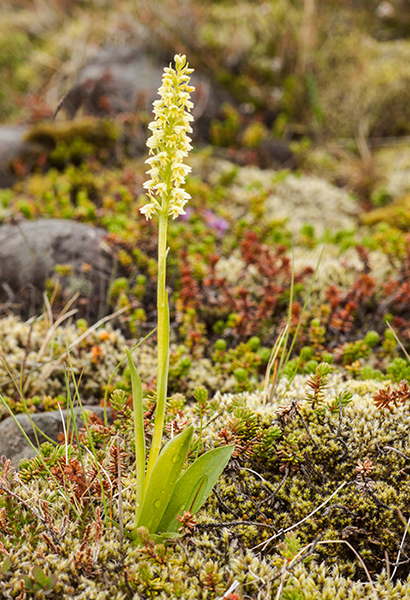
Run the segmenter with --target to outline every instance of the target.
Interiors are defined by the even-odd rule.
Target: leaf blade
[[[198,458],[185,472],[178,480],[175,486],[173,494],[161,520],[158,526],[157,530],[161,532],[172,532],[177,531],[179,524],[177,520],[177,516],[190,508],[193,515],[202,506],[210,494],[217,480],[226,466],[234,450],[234,446],[224,446],[224,447],[212,449]],[[199,486],[205,475],[206,477],[205,485]],[[196,498],[193,497],[197,491]]]
[[[172,439],[165,445],[154,465],[144,497],[138,521],[136,528],[143,526],[147,528],[150,533],[155,533],[170,500],[186,459],[190,443],[193,433],[193,426],[190,426]]]
[[[135,519],[137,522],[141,508],[143,496],[143,489],[145,477],[145,469],[146,451],[144,427],[143,402],[142,383],[132,358],[131,354],[127,348],[126,350],[131,377],[133,402],[134,433],[135,437],[136,467],[137,476],[136,495],[136,505]]]

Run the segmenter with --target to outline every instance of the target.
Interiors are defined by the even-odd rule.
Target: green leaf
[[[56,575],[55,574],[51,574],[48,578],[48,588],[51,589],[55,587],[58,581],[58,579]]]
[[[198,458],[177,481],[172,497],[158,526],[157,531],[166,531],[168,532],[177,531],[179,524],[176,517],[188,509],[193,515],[204,503],[210,494],[217,480],[223,471],[229,460],[234,450],[234,446],[223,446],[209,451]]]
[[[58,583],[58,579],[56,575],[52,574],[47,578],[47,586],[46,590],[42,590],[43,595],[47,596],[53,593],[53,590],[57,583]]]
[[[190,426],[172,439],[165,445],[154,465],[147,487],[144,497],[139,519],[136,527],[146,527],[150,533],[155,533],[172,496],[177,481],[181,472],[187,456],[190,443],[193,433],[193,426]]]
[[[26,591],[30,591],[34,590],[34,586],[33,583],[30,578],[24,575],[22,577],[23,581],[24,579],[25,589]]]
[[[40,585],[42,589],[47,589],[48,587],[48,582],[49,584],[48,578],[39,566],[34,566],[32,570],[32,574],[34,578],[36,581],[36,583]]]
[[[166,533],[156,534],[150,534],[150,538],[154,543],[155,544],[162,544],[167,541],[177,539],[181,537],[181,534],[177,532],[164,532]]]
[[[11,561],[9,557],[6,557],[3,562],[3,563],[0,568],[0,574],[6,575],[11,574],[10,567],[11,569]]]
[[[126,349],[131,376],[133,400],[133,410],[134,426],[135,440],[136,462],[137,479],[136,496],[136,521],[141,507],[143,495],[143,488],[145,476],[145,468],[146,452],[144,428],[144,422],[142,394],[142,386],[141,381],[132,359],[130,352]]]
[[[201,507],[197,505],[201,502],[202,495],[208,484],[209,478],[207,474],[204,474],[198,481],[191,494],[189,498],[186,506],[186,510],[187,510],[193,514]]]

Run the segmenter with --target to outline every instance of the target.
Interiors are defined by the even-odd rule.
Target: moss
[[[363,223],[367,225],[374,225],[380,223],[387,223],[391,226],[406,231],[410,230],[410,194],[406,194],[405,196],[396,200],[387,206],[374,209],[367,213],[363,213],[360,218]]]
[[[391,136],[402,135],[409,131],[408,125],[409,121],[407,92],[410,75],[409,63],[410,45],[407,40],[398,40],[386,42],[379,42],[356,31],[349,33],[342,29],[339,43],[332,44],[330,52],[322,54],[318,79],[320,107],[322,111],[325,129],[333,137],[355,137],[365,128],[365,134],[377,136]],[[340,93],[340,88],[337,82],[343,80],[350,90],[349,94]]]
[[[12,118],[18,113],[19,107],[16,101],[21,93],[26,92],[30,82],[30,78],[24,71],[24,65],[32,49],[29,37],[25,31],[11,26],[10,20],[4,15],[2,20],[4,29],[0,44],[0,76],[3,83],[0,93],[0,121]]]
[[[118,133],[113,122],[108,120],[100,120],[89,117],[66,122],[42,122],[32,127],[26,135],[26,141],[41,143],[48,145],[54,145],[60,141],[68,143],[75,139],[82,138],[87,142],[102,146],[116,140]]]
[[[48,150],[48,160],[51,166],[61,168],[71,162],[78,165],[87,157],[92,156],[100,160],[107,161],[113,151],[115,142],[119,134],[117,126],[111,121],[94,119],[89,117],[67,122],[42,122],[35,125],[25,135],[25,141],[39,144]]]
[[[378,572],[384,564],[384,548],[392,558],[396,555],[403,531],[403,524],[396,509],[407,512],[410,490],[403,468],[407,462],[399,452],[405,452],[409,438],[409,407],[391,411],[378,411],[372,404],[370,393],[362,393],[361,398],[355,395],[352,404],[345,408],[338,438],[339,419],[337,411],[327,416],[303,405],[298,409],[309,431],[297,416],[283,424],[283,436],[266,455],[260,454],[249,464],[238,446],[239,464],[250,469],[231,470],[219,485],[218,496],[211,501],[211,511],[225,521],[242,519],[270,524],[275,532],[302,521],[329,497],[344,482],[343,487],[327,506],[295,529],[303,544],[308,544],[318,536],[322,540],[346,540],[360,553],[369,569]],[[326,565],[348,566],[355,562],[354,556],[344,543],[336,543],[318,548],[315,557],[326,558]],[[268,530],[243,527],[237,532],[246,545],[254,546],[271,536]],[[291,442],[299,454],[298,462],[285,462],[290,468],[287,477],[278,454],[275,461],[275,453]],[[368,478],[361,478],[357,469],[366,456],[375,466]],[[326,398],[336,398],[341,387],[333,382]],[[252,432],[257,431],[266,417],[259,412],[259,425],[253,424]],[[391,442],[398,453],[385,449]],[[263,478],[253,473],[256,467]],[[356,573],[361,572],[360,565],[356,564]]]
[[[374,191],[373,200],[380,203],[387,204],[389,201],[403,197],[410,192],[410,178],[409,174],[410,164],[410,149],[408,143],[402,138],[390,146],[375,149],[374,154],[374,158],[377,170],[380,176],[380,180]]]
[[[316,598],[322,600],[335,596],[342,600],[371,597],[373,586],[382,597],[406,598],[410,592],[410,580],[406,580],[406,567],[399,571],[404,580],[389,581],[384,571],[386,549],[390,560],[394,561],[404,528],[395,509],[400,508],[406,515],[410,494],[403,456],[384,449],[389,444],[404,452],[409,438],[408,407],[378,412],[371,402],[372,385],[351,383],[361,394],[355,393],[353,403],[344,409],[340,433],[343,444],[338,441],[338,414],[325,416],[308,407],[300,408],[310,436],[298,417],[283,424],[284,434],[293,436],[302,451],[302,462],[288,476],[274,497],[269,500],[271,493],[283,479],[284,473],[279,471],[273,445],[269,457],[260,455],[257,463],[249,464],[246,458],[237,457],[217,486],[217,490],[198,516],[198,527],[194,535],[166,546],[145,544],[135,548],[126,534],[133,526],[134,503],[131,474],[123,480],[124,541],[121,545],[118,529],[103,517],[101,539],[93,512],[85,510],[79,522],[71,517],[67,523],[65,501],[60,495],[55,495],[50,481],[38,480],[21,486],[15,483],[12,491],[27,503],[35,496],[42,515],[48,502],[52,503],[53,525],[58,541],[56,545],[43,525],[14,498],[0,514],[3,523],[0,538],[8,557],[1,583],[3,592],[19,594],[21,581],[25,576],[34,581],[33,567],[38,567],[47,578],[53,574],[58,578],[48,597],[61,597],[124,600],[128,597],[182,598],[197,600],[218,598],[237,580],[239,597],[265,592],[266,598],[276,598],[285,556],[291,561],[295,553],[317,538],[320,542],[309,562],[300,562],[285,575],[284,597]],[[346,483],[334,498],[295,529],[295,545],[276,545],[284,538],[280,535],[261,553],[250,550],[284,528],[293,526],[319,507],[342,483]],[[265,426],[273,421],[276,406],[262,406],[260,394],[244,394],[242,398],[253,413],[256,426]],[[367,480],[374,482],[371,495],[361,490],[357,466],[367,456],[375,465]],[[226,425],[226,415],[220,415],[204,432],[204,443],[211,446],[221,425]],[[330,400],[346,386],[339,376],[331,375],[325,401]],[[288,397],[303,398],[307,378],[298,377],[288,390]],[[355,556],[344,542],[348,542],[360,554],[372,576],[373,585],[369,584]],[[235,399],[231,396],[220,396],[216,399],[220,412],[229,407]],[[114,502],[106,507],[109,518],[118,521],[118,504]],[[187,418],[193,418],[194,408],[184,408]],[[248,521],[249,525],[228,525],[234,521]],[[277,391],[281,394],[288,384],[284,380]],[[0,498],[0,509],[6,505],[4,493]]]

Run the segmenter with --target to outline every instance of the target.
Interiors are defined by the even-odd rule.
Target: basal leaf
[[[23,575],[22,578],[24,580],[25,588],[26,591],[33,591],[34,589],[34,585],[31,579],[27,576]]]
[[[182,515],[185,510],[189,510],[193,514],[202,506],[210,494],[212,489],[228,462],[234,449],[234,446],[223,446],[209,451],[198,458],[186,471],[178,480],[171,498],[162,518],[157,528],[158,533],[164,531],[170,532],[177,531],[179,524],[177,520],[178,514]]]
[[[183,431],[168,442],[163,449],[154,465],[151,475],[147,484],[147,489],[145,493],[139,519],[136,527],[146,527],[150,533],[157,533],[157,527],[161,520],[174,491],[175,486],[185,462],[193,432],[192,426]]]
[[[137,476],[136,501],[137,505],[136,514],[137,519],[141,509],[143,484],[144,484],[145,472],[146,448],[145,443],[142,389],[141,380],[133,362],[130,352],[126,349],[132,384],[133,406],[134,429],[135,439],[136,465]]]
[[[192,493],[187,502],[186,509],[193,514],[199,509],[198,503],[201,501],[202,495],[207,486],[209,478],[207,474],[204,474],[198,481]]]

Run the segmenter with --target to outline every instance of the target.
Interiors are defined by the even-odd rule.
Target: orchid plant
[[[147,160],[150,178],[144,185],[147,190],[149,202],[139,210],[149,219],[155,216],[159,219],[157,301],[157,337],[158,341],[157,400],[154,429],[148,462],[146,458],[141,380],[129,352],[128,357],[132,380],[136,459],[136,485],[135,536],[139,527],[145,527],[155,539],[164,539],[177,537],[179,524],[177,517],[187,511],[193,514],[202,506],[229,460],[233,451],[232,445],[210,450],[198,458],[183,472],[193,433],[193,425],[187,428],[167,442],[161,450],[165,416],[169,362],[169,307],[166,287],[167,227],[169,217],[175,218],[185,213],[184,206],[191,197],[184,189],[185,179],[191,168],[182,162],[192,148],[190,136],[192,116],[190,112],[193,106],[189,96],[194,89],[189,85],[191,70],[184,55],[175,55],[175,69],[170,66],[164,69],[162,84],[158,91],[161,99],[154,102],[155,120],[147,126],[153,132],[147,143],[150,156]]]

